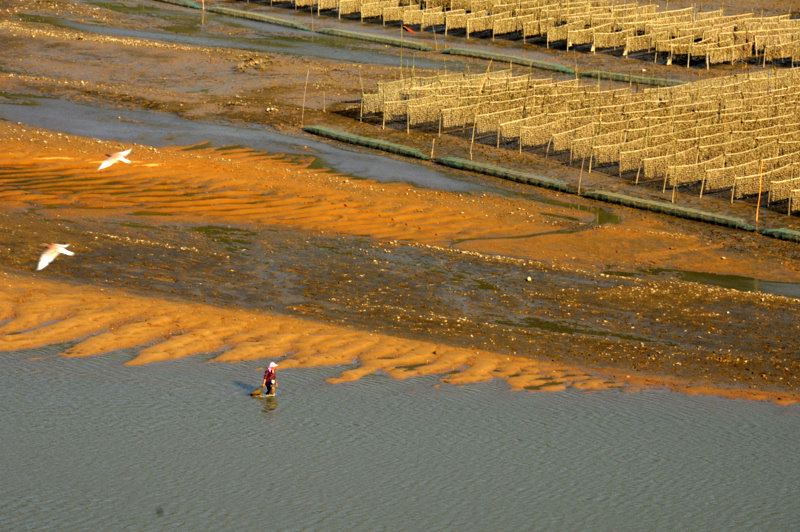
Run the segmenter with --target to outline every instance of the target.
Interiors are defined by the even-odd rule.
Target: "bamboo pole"
[[[404,50],[403,41],[403,26],[401,22],[400,27],[400,49],[401,47],[400,54],[400,79],[403,79],[403,54]]]
[[[308,68],[305,84],[304,86],[303,101],[301,113],[301,127],[305,126],[304,125],[304,117],[305,107],[307,88],[310,71]]]
[[[755,219],[755,224],[756,230],[758,229],[759,213],[761,198],[763,179],[763,157],[760,162],[759,183],[759,187],[757,203]]]
[[[472,135],[470,146],[470,160],[473,160],[473,147],[475,139],[475,136],[477,123],[476,116],[473,120],[473,124]]]
[[[361,66],[360,64],[358,68],[359,70],[359,78],[361,93],[362,94],[361,101],[360,110],[359,121],[363,121],[363,107],[364,91],[362,73]]]

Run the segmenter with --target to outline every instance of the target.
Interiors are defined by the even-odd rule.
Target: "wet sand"
[[[798,342],[794,335],[798,299],[707,287],[645,272],[653,269],[686,270],[799,283],[798,245],[616,207],[621,223],[598,225],[588,200],[535,191],[549,202],[532,201],[521,186],[502,184],[508,193],[454,193],[348,178],[278,154],[194,147],[122,145],[9,123],[0,123],[4,282],[0,286],[4,315],[0,317],[0,351],[64,343],[66,356],[96,355],[124,347],[143,347],[132,365],[203,353],[218,361],[282,357],[282,367],[359,363],[342,374],[339,381],[382,370],[398,378],[434,373],[455,384],[503,377],[516,390],[664,386],[684,391],[787,402],[800,398]],[[284,56],[164,45],[145,40],[104,38],[20,19],[7,9],[0,20],[0,37],[16,52],[4,56],[0,81],[3,98],[22,93],[181,113],[183,117],[266,121],[276,129],[298,133],[299,118],[358,129],[368,127],[347,117],[360,82],[391,77],[391,70],[367,65],[359,76],[330,61],[300,61]],[[271,234],[305,234],[312,247],[325,238],[340,238],[346,253],[366,255],[355,267],[317,250],[308,251],[310,265],[282,267],[272,278],[260,269],[255,244]],[[62,2],[23,2],[19,9],[130,25],[130,19],[104,9]],[[43,272],[32,273],[42,242],[70,238],[75,257],[60,257]],[[106,153],[130,147],[132,163],[95,171]],[[299,109],[298,88],[313,68],[315,81],[308,110]],[[413,271],[415,262],[443,265],[450,274],[430,284],[431,271]],[[287,263],[298,243],[286,236],[285,247],[265,251]],[[282,275],[294,275],[302,295],[281,293]],[[197,236],[198,228],[227,227],[230,231],[209,240]],[[135,86],[113,69],[135,62]],[[251,240],[251,253],[239,253],[236,230]],[[275,295],[269,302],[257,300],[260,291]],[[40,59],[34,64],[21,60],[31,54]]]

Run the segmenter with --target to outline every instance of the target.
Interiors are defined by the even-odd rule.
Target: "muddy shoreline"
[[[152,298],[219,308],[221,312],[260,312],[360,331],[354,338],[376,333],[403,342],[430,342],[482,355],[483,360],[505,357],[573,368],[604,377],[596,381],[529,376],[517,387],[533,390],[576,386],[662,386],[735,396],[788,401],[800,395],[800,346],[795,334],[798,299],[685,282],[675,271],[690,271],[791,283],[800,283],[799,246],[756,235],[614,207],[621,223],[598,225],[591,211],[562,206],[571,202],[592,209],[592,202],[492,180],[505,194],[448,193],[344,178],[279,156],[136,146],[137,165],[114,170],[114,185],[93,174],[94,159],[118,145],[5,122],[0,135],[4,156],[2,262],[6,271],[36,287],[38,277],[29,272],[41,239],[71,241],[83,259],[61,261],[45,273],[78,291],[121,290]],[[110,107],[159,110],[195,120],[253,123],[300,136],[300,121],[369,132],[377,126],[353,118],[360,85],[396,76],[395,69],[372,64],[354,70],[337,61],[97,36],[30,17],[34,15],[142,29],[154,23],[144,8],[153,2],[123,2],[128,14],[79,3],[26,1],[2,11],[0,38],[11,52],[0,63],[0,103],[20,95],[41,95]],[[401,376],[440,371],[456,382],[463,366],[480,367],[478,361],[455,357],[448,364],[387,355],[377,362],[366,353],[326,340],[327,357],[359,358],[367,372],[382,369]],[[6,284],[5,297],[12,310],[0,319],[7,349],[20,339],[14,321],[25,298]],[[91,329],[41,329],[36,333],[55,342],[79,342],[108,330],[108,322]],[[326,360],[315,346],[296,339],[283,344],[297,365]],[[183,342],[173,353],[229,352],[250,341],[242,337],[224,344]],[[575,170],[530,154],[504,162],[558,174]],[[525,372],[493,364],[478,376],[521,380]],[[186,326],[159,332],[175,345],[182,334],[201,335],[202,326]],[[209,18],[206,30],[224,34],[252,32]],[[387,131],[385,136],[425,145],[425,135]],[[463,155],[465,139],[445,140],[439,148]],[[6,180],[24,169],[32,175],[26,182]],[[481,157],[498,157],[489,146],[479,147]],[[158,6],[184,21],[184,11]],[[93,354],[109,348],[96,338]],[[303,108],[306,73],[310,80]],[[266,356],[254,348],[246,356]]]

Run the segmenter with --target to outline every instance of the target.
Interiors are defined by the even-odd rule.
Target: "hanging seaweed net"
[[[800,68],[772,70],[715,78],[672,87],[656,87],[635,91],[628,89],[605,89],[587,80],[559,81],[508,68],[477,73],[458,72],[429,76],[415,76],[378,83],[376,92],[363,93],[363,113],[379,116],[384,123],[400,122],[407,127],[435,128],[444,133],[468,133],[475,139],[488,138],[547,153],[561,153],[571,161],[588,158],[591,167],[616,165],[619,174],[635,174],[637,180],[654,180],[671,187],[697,185],[701,194],[729,190],[736,199],[764,192],[773,201],[789,201],[797,187],[794,182],[800,163]]]

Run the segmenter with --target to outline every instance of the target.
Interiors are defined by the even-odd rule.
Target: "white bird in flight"
[[[72,256],[75,253],[67,249],[68,244],[49,244],[40,257],[37,270],[42,270],[60,254],[64,254]]]
[[[102,162],[98,168],[99,171],[110,166],[118,162],[130,163],[132,162],[125,157],[131,152],[131,148],[123,151],[118,152],[108,155],[106,159]]]

